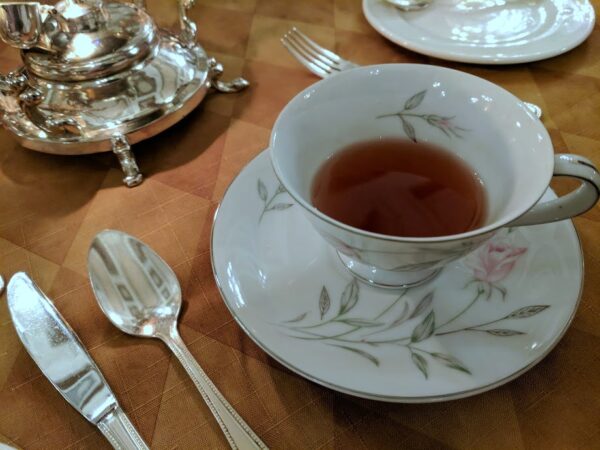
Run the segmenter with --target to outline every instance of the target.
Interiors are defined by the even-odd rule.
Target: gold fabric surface
[[[213,214],[227,186],[245,164],[267,146],[270,130],[281,108],[298,92],[318,79],[299,65],[278,42],[282,34],[294,25],[345,57],[359,63],[414,62],[453,67],[494,81],[524,100],[540,105],[556,151],[579,153],[600,164],[600,25],[583,45],[565,55],[537,63],[500,67],[457,64],[422,56],[393,45],[375,32],[362,17],[360,0],[198,0],[190,14],[198,23],[200,43],[225,66],[225,79],[242,74],[253,84],[245,93],[211,95],[187,119],[162,134],[133,147],[146,181],[134,189],[124,188],[116,159],[111,153],[78,157],[46,155],[20,148],[6,131],[0,131],[0,272],[7,280],[14,271],[26,270],[47,293],[89,349],[133,423],[153,449],[228,448],[221,431],[181,366],[162,342],[126,336],[107,321],[94,300],[86,274],[87,249],[94,234],[105,228],[121,229],[147,242],[174,268],[183,287],[185,307],[180,318],[182,338],[217,386],[267,445],[273,448],[298,449],[450,448],[457,449],[600,449],[600,206],[575,220],[585,254],[585,285],[582,302],[570,329],[555,349],[537,366],[511,383],[479,396],[445,403],[416,405],[388,404],[354,398],[326,389],[295,375],[264,354],[238,327],[221,299],[211,273],[209,243]],[[111,448],[99,432],[66,403],[28,356],[12,328],[4,295],[0,299],[0,442],[27,449],[94,449]],[[150,0],[150,10],[165,24],[176,23],[175,0]],[[1,45],[0,68],[4,73],[16,64],[19,54]],[[552,184],[560,193],[572,187],[571,183]],[[600,0],[593,0],[597,12]]]

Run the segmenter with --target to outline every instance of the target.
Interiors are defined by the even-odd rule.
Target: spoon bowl
[[[174,272],[156,253],[142,242],[127,234],[114,230],[104,230],[93,239],[88,258],[88,268],[92,287],[101,308],[112,323],[123,332],[136,336],[157,337],[168,330],[177,319],[182,303],[181,289]]]
[[[135,336],[159,338],[168,345],[192,379],[209,408],[215,417],[231,447],[235,449],[266,449],[267,447],[238,414],[218,390],[199,365],[182,340],[177,329],[177,320],[182,302],[181,288],[174,272],[150,247],[132,236],[116,230],[106,230],[101,232],[93,239],[88,256],[88,270],[92,287],[101,309],[113,324],[124,332]]]

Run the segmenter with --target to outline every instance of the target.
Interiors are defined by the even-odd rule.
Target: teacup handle
[[[582,181],[581,186],[568,194],[552,200],[539,203],[522,216],[509,224],[509,226],[520,226],[547,223],[571,218],[584,213],[593,207],[600,198],[600,174],[592,162],[582,156],[571,154],[557,154],[554,158],[554,176],[566,176],[576,178]]]

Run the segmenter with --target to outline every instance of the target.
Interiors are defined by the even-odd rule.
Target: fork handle
[[[212,382],[197,362],[182,340],[175,326],[172,326],[167,335],[160,336],[179,360],[196,386],[220,426],[232,449],[253,449],[268,450],[268,448],[233,408]]]

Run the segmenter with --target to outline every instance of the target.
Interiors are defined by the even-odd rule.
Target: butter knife
[[[148,450],[147,446],[121,408],[101,372],[77,336],[58,311],[52,302],[25,273],[19,272],[12,277],[7,286],[8,307],[17,333],[27,351],[43,373],[67,401],[90,422],[97,426],[113,447],[119,450]]]

